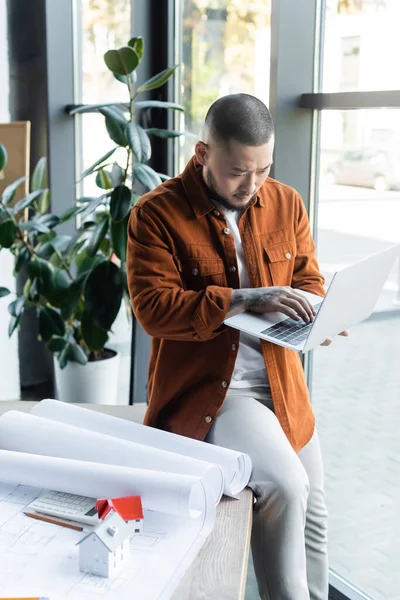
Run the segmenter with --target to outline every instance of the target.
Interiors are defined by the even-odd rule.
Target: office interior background
[[[125,89],[104,66],[103,55],[110,48],[123,46],[134,35],[144,36],[145,56],[138,75],[141,81],[172,64],[181,65],[172,79],[149,97],[181,103],[185,113],[158,116],[161,124],[189,133],[174,140],[160,141],[154,148],[152,163],[157,170],[172,176],[180,171],[190,157],[208,106],[221,95],[243,91],[257,96],[270,107],[276,126],[274,177],[298,189],[308,209],[317,247],[320,266],[328,284],[335,271],[400,240],[400,71],[396,60],[400,50],[400,0],[0,0],[0,122],[30,120],[32,124],[31,163],[47,155],[53,209],[58,212],[72,206],[78,197],[99,194],[94,177],[80,181],[80,173],[109,149],[109,139],[100,114],[68,115],[66,106],[126,100]],[[394,600],[400,599],[400,522],[397,515],[400,505],[400,378],[399,359],[400,319],[400,267],[396,263],[371,317],[354,329],[349,339],[337,339],[330,348],[320,348],[306,357],[305,365],[323,450],[330,525],[331,598]],[[39,397],[51,392],[51,362],[28,330],[18,352],[18,336],[7,339],[8,299],[0,299],[0,400]],[[120,310],[110,345],[120,351],[119,403],[145,402],[149,337]],[[1,285],[13,285],[11,254],[0,253]],[[246,600],[259,598],[250,568]],[[65,231],[71,233],[71,221]]]

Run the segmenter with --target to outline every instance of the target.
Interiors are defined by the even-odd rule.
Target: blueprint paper
[[[143,502],[144,514],[143,531],[131,539],[131,554],[129,566],[114,578],[103,578],[79,572],[77,543],[84,533],[28,518],[23,512],[25,508],[42,490],[41,485],[53,481],[72,486],[74,469],[77,475],[75,479],[80,480],[81,476],[90,474],[95,482],[99,476],[98,491],[105,495],[106,489],[113,494],[123,489],[130,493],[136,491],[135,480],[139,475],[136,469],[104,465],[105,475],[101,476],[102,465],[86,462],[80,465],[74,460],[50,458],[0,450],[0,476],[8,479],[9,483],[0,483],[0,595],[5,596],[47,596],[52,600],[130,600],[168,600],[215,525],[215,506],[214,491],[199,477],[173,476],[181,480],[175,488],[177,503],[181,494],[187,502],[185,514],[173,514],[159,510],[149,510],[147,500]],[[159,481],[159,490],[154,483],[154,494],[163,497],[167,481]],[[149,478],[159,477],[164,474],[150,471]],[[36,484],[34,488],[28,485],[33,479]],[[80,488],[85,495],[90,488]],[[14,485],[13,478],[23,485]],[[126,476],[129,484],[123,483]],[[157,505],[154,497],[151,504]],[[58,462],[58,475],[55,471]],[[196,518],[187,515],[192,513]]]
[[[234,497],[247,485],[250,478],[252,466],[249,455],[210,444],[136,423],[120,418],[73,405],[50,399],[45,399],[34,406],[31,411],[32,414],[63,423],[134,442],[209,462],[218,464],[222,469],[224,476],[224,494]]]
[[[106,464],[113,464],[121,466],[182,474],[189,474],[200,477],[206,482],[207,488],[213,491],[215,504],[219,503],[223,490],[223,474],[221,468],[215,464],[136,443],[72,426],[13,410],[0,416],[0,447],[5,450],[95,462]]]

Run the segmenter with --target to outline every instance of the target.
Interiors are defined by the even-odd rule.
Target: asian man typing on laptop
[[[307,348],[320,342],[328,346],[334,333],[347,335],[333,308],[338,298],[344,304],[343,290],[348,283],[345,275],[338,279],[318,313],[306,292],[315,295],[320,303],[325,292],[304,204],[296,190],[270,177],[275,137],[270,111],[260,100],[247,94],[234,94],[220,98],[208,110],[201,139],[183,173],[163,183],[142,197],[131,211],[128,229],[127,276],[134,315],[153,340],[149,368],[148,405],[144,424],[248,453],[254,466],[249,484],[255,495],[252,536],[253,559],[261,598],[296,600],[326,600],[328,596],[327,513],[324,498],[321,452],[300,356],[291,346],[283,347],[283,331],[278,345],[262,334],[269,324],[258,322],[258,332],[226,326],[230,317],[270,316],[275,312],[275,322],[290,317],[297,323],[313,324]],[[362,318],[369,305],[345,319],[343,327]]]
[[[251,311],[235,315],[226,319],[224,323],[248,334],[297,351],[306,352],[320,344],[327,345],[327,340],[337,334],[345,335],[348,328],[369,317],[396,258],[398,258],[400,245],[395,245],[350,266],[335,274],[324,299],[316,295],[299,290],[287,290],[288,297],[277,295],[277,307],[281,303],[274,313],[258,315]],[[286,308],[291,306],[288,301],[291,295],[298,303],[300,295],[309,301],[314,309],[311,320],[303,319]]]

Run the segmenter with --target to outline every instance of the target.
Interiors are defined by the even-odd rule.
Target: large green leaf
[[[127,141],[124,132],[124,125],[115,120],[106,117],[105,122],[107,131],[111,139],[121,147],[127,147]]]
[[[150,167],[147,165],[139,163],[135,163],[133,166],[133,174],[135,179],[137,180],[145,187],[149,190],[151,190],[161,183],[161,180],[157,173]]]
[[[106,195],[102,195],[97,198],[93,198],[92,202],[88,203],[88,205],[83,207],[82,206],[83,210],[79,211],[80,212],[82,221],[85,221],[86,218],[97,209],[97,207],[101,205],[105,201]]]
[[[40,158],[35,167],[31,179],[31,191],[41,190],[47,186],[46,157]]]
[[[121,111],[115,106],[104,107],[97,110],[102,114],[102,115],[119,124],[124,128],[128,122],[124,115],[122,111]]]
[[[139,101],[135,102],[135,108],[138,109],[157,108],[170,109],[179,111],[183,112],[185,108],[181,105],[176,103],[160,101],[152,100],[145,101]]]
[[[10,338],[12,334],[15,330],[16,330],[20,322],[21,318],[21,316],[17,316],[19,317],[11,317],[8,329],[8,334]]]
[[[96,175],[96,179],[95,180],[96,184],[99,188],[107,190],[112,188],[112,183],[111,178],[109,172],[104,169],[99,169],[99,170]]]
[[[114,188],[124,183],[125,179],[125,169],[123,169],[117,162],[113,162],[112,168],[110,174],[111,181]]]
[[[60,216],[60,223],[63,223],[67,221],[71,218],[75,216],[84,210],[87,207],[78,206],[74,206],[64,211]]]
[[[68,319],[74,314],[77,309],[78,304],[83,290],[86,275],[81,275],[76,278],[70,285],[65,295],[64,301],[63,305],[61,309],[61,313],[64,319]]]
[[[96,226],[92,234],[92,236],[86,250],[89,256],[94,256],[98,250],[107,232],[108,228],[108,216],[104,216]]]
[[[123,285],[125,294],[129,296],[129,291],[127,279],[127,273],[126,262],[121,262],[120,269],[121,274],[123,281]]]
[[[100,263],[105,261],[104,257],[100,255],[89,256],[86,247],[77,257],[76,261],[77,269],[77,276],[86,276]]]
[[[114,153],[117,148],[118,147],[116,147],[109,151],[100,158],[88,168],[81,174],[81,179],[83,179],[94,171],[97,167],[103,163]]]
[[[116,50],[109,50],[104,55],[104,61],[109,70],[120,75],[128,75],[135,70],[139,62],[139,58],[134,49],[129,46],[124,46]]]
[[[21,295],[23,296],[19,296],[16,300],[9,304],[8,309],[9,314],[14,317],[20,317],[22,313],[24,308],[25,302],[26,301],[25,296]]]
[[[141,57],[142,59],[143,51],[143,45],[144,47],[143,38],[141,37],[134,37],[129,40],[128,45],[134,49],[140,61]]]
[[[100,264],[92,271],[86,281],[85,288],[85,309],[90,312],[96,325],[108,331],[116,319],[121,304],[123,289],[123,281],[119,269],[114,263],[108,261]]]
[[[57,254],[64,253],[69,244],[72,236],[54,236],[54,238],[46,240],[49,234],[44,234],[37,237],[43,238],[35,248],[36,255],[46,260],[50,260],[53,255],[57,252]]]
[[[7,151],[4,145],[2,144],[0,144],[0,171],[4,170],[5,167],[7,163],[8,157]]]
[[[180,137],[180,136],[185,135],[185,132],[183,132],[172,130],[163,129],[155,128],[147,128],[146,132],[160,138],[165,139]]]
[[[47,344],[47,346],[51,352],[58,352],[62,350],[66,347],[67,343],[66,339],[62,337],[58,336],[53,336]]]
[[[159,172],[157,172],[157,174],[160,178],[162,181],[166,181],[170,179],[170,176]]]
[[[68,360],[68,353],[69,345],[66,345],[60,353],[58,357],[59,365],[61,369],[64,369],[67,364]]]
[[[14,205],[12,209],[12,213],[15,215],[29,206],[42,194],[44,190],[40,189],[41,190],[37,190],[30,193],[25,197],[21,199]]]
[[[139,87],[138,86],[137,92],[142,92],[147,91],[158,88],[165,84],[168,80],[173,74],[179,65],[175,65],[171,67],[164,70],[152,77]]]
[[[37,278],[43,282],[43,290],[46,291],[51,284],[53,273],[53,268],[48,261],[41,258],[33,258],[28,264],[28,274],[31,279]]]
[[[64,321],[58,311],[49,307],[45,307],[39,310],[39,330],[41,338],[46,342],[47,342],[51,339],[53,335],[60,336],[62,337],[65,333],[65,328]]]
[[[108,340],[108,334],[107,330],[97,326],[93,320],[91,313],[85,310],[82,317],[81,326],[82,337],[89,348],[94,351],[102,349]]]
[[[5,287],[0,287],[0,298],[4,297],[10,294],[11,293],[9,289]]]
[[[127,139],[128,143],[138,162],[144,162],[150,159],[151,155],[151,145],[150,140],[146,132],[143,128],[132,121],[126,126],[125,131],[125,135]]]
[[[15,274],[19,273],[21,269],[25,264],[29,262],[31,258],[31,254],[28,249],[24,246],[19,249],[17,254],[16,256],[16,260],[14,270],[14,274]]]
[[[124,185],[119,185],[112,190],[110,205],[110,211],[112,219],[117,222],[123,220],[130,211],[132,201],[130,189]]]
[[[35,215],[31,220],[19,223],[19,228],[22,230],[26,230],[30,232],[39,233],[49,233],[52,228],[60,223],[59,217],[53,214],[47,214],[43,215]]]
[[[15,240],[17,232],[17,228],[11,219],[1,222],[0,225],[0,247],[9,248],[12,246]]]
[[[136,85],[135,84],[137,80],[137,75],[136,71],[131,72],[128,76],[124,75],[120,75],[116,73],[113,73],[114,77],[120,82],[126,84],[124,85],[128,85],[128,78],[132,85]],[[127,110],[129,110],[129,108],[127,105]]]
[[[48,241],[43,243],[40,247],[36,249],[36,252],[37,256],[46,260],[49,260],[55,252],[55,248],[51,241]]]
[[[120,111],[121,113],[125,112],[129,112],[129,106],[124,103],[120,103],[116,104],[114,101],[110,103],[105,103],[86,105],[82,105],[75,107],[69,111],[69,115],[72,115],[82,113],[98,113],[101,108],[108,107],[112,107],[116,108],[123,107]]]
[[[125,261],[126,259],[127,243],[128,239],[127,230],[128,225],[129,215],[124,219],[118,222],[112,221],[111,223],[110,230],[112,246],[116,255],[121,261]]]
[[[66,301],[67,295],[68,290],[71,283],[70,279],[66,273],[62,268],[55,268],[53,272],[51,280],[50,280],[45,293],[45,296],[50,303],[54,306],[58,308],[63,307]]]
[[[40,214],[45,214],[48,210],[50,207],[51,201],[51,197],[49,189],[44,189],[42,194],[39,199],[38,206],[38,210]]]
[[[88,360],[87,356],[83,349],[77,344],[70,344],[67,348],[67,357],[70,361],[79,363],[79,364],[83,365],[87,364]]]
[[[2,197],[3,204],[7,205],[8,204],[14,199],[16,191],[20,184],[24,182],[26,179],[26,177],[21,177],[6,187],[3,192]]]

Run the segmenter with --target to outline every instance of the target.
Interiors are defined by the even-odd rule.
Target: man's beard
[[[250,200],[243,206],[236,206],[231,204],[228,199],[218,193],[215,186],[214,179],[209,169],[207,169],[206,176],[206,186],[207,186],[210,198],[218,202],[223,206],[231,211],[244,212],[251,203],[256,196],[256,194],[250,198]]]

